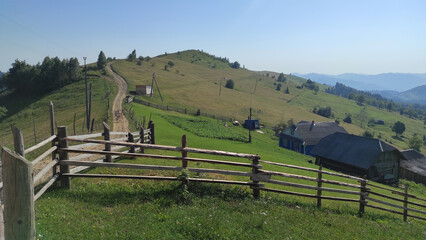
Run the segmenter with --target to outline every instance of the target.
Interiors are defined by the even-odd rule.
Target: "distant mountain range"
[[[407,103],[415,103],[419,104],[426,105],[426,85],[421,85],[423,86],[416,87],[409,90],[403,92],[389,91],[371,91],[371,92],[380,94],[384,97],[391,99],[395,101]]]
[[[368,91],[377,90],[390,90],[400,92],[406,91],[413,88],[423,85],[426,85],[426,74],[398,73],[386,73],[374,75],[348,73],[337,75],[332,75],[312,73],[306,74],[291,73],[294,75],[313,80],[313,81],[324,84],[334,86],[336,82],[338,82],[350,87],[360,90]]]

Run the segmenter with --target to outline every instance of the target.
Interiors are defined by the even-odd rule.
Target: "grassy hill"
[[[8,91],[0,94],[0,101],[8,110],[8,115],[0,120],[0,145],[9,147],[13,147],[11,130],[10,126],[14,125],[22,131],[24,136],[24,142],[27,149],[30,146],[34,145],[34,122],[35,124],[37,142],[46,139],[50,134],[49,105],[50,101],[54,102],[56,126],[64,125],[68,126],[69,133],[73,135],[73,124],[74,114],[76,114],[76,134],[81,134],[83,123],[85,116],[85,85],[84,80],[82,80],[38,97],[23,95],[18,95],[13,92]],[[107,107],[107,102],[105,97],[108,92],[111,92],[110,101],[112,105],[113,97],[117,92],[115,83],[106,76],[102,75],[99,70],[88,71],[88,83],[92,83],[92,112],[91,117],[95,119],[95,130],[102,129],[101,122],[106,117]]]
[[[209,113],[235,118],[241,121],[248,117],[250,105],[253,109],[254,117],[259,119],[261,123],[270,127],[281,122],[286,122],[291,119],[297,122],[302,120],[329,121],[339,120],[341,125],[349,132],[353,134],[362,134],[366,129],[375,133],[375,137],[379,137],[401,149],[408,148],[406,139],[416,133],[421,136],[426,135],[426,129],[423,121],[411,119],[394,112],[390,112],[366,105],[367,119],[381,119],[385,121],[385,125],[376,125],[368,126],[366,121],[361,124],[361,118],[357,118],[364,106],[360,106],[353,101],[320,91],[316,93],[306,88],[301,89],[296,88],[306,81],[302,78],[291,75],[285,75],[288,81],[283,83],[280,91],[276,91],[278,73],[268,72],[256,72],[243,69],[234,69],[230,67],[221,59],[200,51],[189,50],[172,54],[162,55],[143,62],[140,66],[135,62],[120,60],[113,63],[113,68],[121,75],[125,77],[129,84],[129,91],[135,90],[135,85],[140,84],[151,85],[152,75],[154,71],[164,101],[162,102],[154,85],[154,97],[137,97],[163,105],[185,107],[191,109],[200,109]],[[404,122],[407,128],[403,138],[395,138],[391,128],[396,121]],[[335,118],[329,119],[315,114],[311,111],[316,107],[331,107]],[[228,89],[224,87],[225,83],[224,78],[231,79],[235,82],[235,89]],[[352,114],[353,124],[347,124],[342,121],[347,114]],[[171,61],[174,65],[165,70],[165,66]],[[288,86],[290,94],[283,93]],[[256,92],[252,95],[257,80]],[[219,97],[219,90],[222,82],[221,94]],[[426,152],[426,148],[424,146],[421,151]],[[320,89],[324,89],[324,86],[320,85]]]

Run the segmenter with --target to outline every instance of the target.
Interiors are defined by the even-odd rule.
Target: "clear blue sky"
[[[83,63],[82,56],[88,56],[88,62],[95,62],[101,49],[110,57],[124,58],[135,48],[138,56],[150,56],[190,49],[199,49],[218,56],[227,57],[232,61],[238,61],[251,70],[270,70],[287,73],[292,72],[306,73],[313,72],[335,74],[350,72],[372,74],[387,72],[403,72],[426,73],[426,1],[374,1],[336,1],[267,1],[231,0],[127,1],[99,1],[75,0],[69,1],[47,0],[32,1],[12,0],[0,0],[0,71],[7,71],[15,59],[25,60],[31,64],[41,62],[45,56],[65,58],[76,57]]]

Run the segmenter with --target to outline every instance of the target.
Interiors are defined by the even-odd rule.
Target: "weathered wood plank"
[[[4,184],[3,188],[4,200],[4,227],[5,239],[35,239],[35,224],[34,201],[34,187],[32,179],[32,164],[20,155],[4,147],[2,150],[2,176]]]
[[[22,132],[17,128],[13,126],[12,125],[12,130],[14,145],[14,151],[20,155],[24,157],[25,157],[24,142]]]
[[[139,157],[156,158],[160,159],[179,160],[183,160],[182,157],[174,156],[153,155],[153,154],[132,153],[120,152],[115,152],[111,151],[111,152],[92,150],[80,150],[74,149],[65,148],[57,150],[60,152],[64,151],[69,152],[83,153],[109,155],[130,156]],[[252,167],[252,164],[236,162],[217,160],[208,159],[192,158],[185,158],[185,160],[190,161],[198,162],[202,162],[214,164],[220,164],[236,166],[247,167]]]
[[[177,177],[154,176],[148,176],[128,175],[119,175],[99,174],[82,174],[74,173],[76,174],[67,173],[65,174],[63,174],[63,176],[70,177],[78,177],[97,178],[111,178],[130,179],[136,179],[155,180],[167,180],[176,181],[178,180]]]
[[[37,201],[45,192],[50,186],[52,186],[59,177],[59,174],[56,174],[53,178],[48,181],[37,193],[34,197],[34,201]]]
[[[74,138],[74,136],[71,137],[67,137],[65,140],[71,141],[84,142],[92,143],[107,144],[115,145],[128,146],[142,147],[148,149],[166,150],[173,151],[177,151],[181,152],[183,150],[192,153],[198,153],[214,155],[227,156],[245,158],[252,158],[257,156],[258,155],[239,153],[238,153],[214,150],[210,150],[194,148],[187,148],[183,149],[182,147],[169,146],[161,145],[146,144],[138,143],[130,143],[126,142],[108,141],[102,140],[88,139]]]
[[[332,180],[322,179],[322,182],[325,183],[330,184],[343,186],[348,187],[360,189],[361,187],[358,185],[348,183],[337,181]]]
[[[368,197],[365,198],[374,202],[380,203],[385,205],[397,208],[405,210],[407,210],[423,214],[426,214],[426,212],[424,211],[423,211],[416,209],[400,206],[392,203],[390,203],[376,199]]]
[[[280,185],[293,187],[300,188],[313,190],[317,190],[332,192],[347,194],[359,195],[361,193],[357,191],[346,190],[321,187],[294,183],[282,181],[274,180],[271,179],[266,182]]]
[[[269,174],[279,176],[291,178],[306,180],[311,181],[317,181],[317,179],[313,177],[309,177],[300,175],[284,173],[271,171],[263,170],[259,170],[260,172]]]
[[[68,148],[68,143],[66,139],[67,137],[67,127],[65,126],[59,126],[58,128],[57,126],[58,144],[58,149]],[[63,187],[69,189],[71,188],[71,183],[70,178],[66,177],[62,177],[64,173],[69,173],[70,171],[69,166],[64,165],[60,165],[61,181],[61,187]],[[59,160],[61,161],[70,159],[69,158],[68,152],[63,151],[59,151]]]
[[[59,162],[60,161],[56,159],[54,160],[49,163],[35,176],[33,181],[35,186],[49,170]]]
[[[70,141],[73,140],[82,140],[90,138],[94,138],[101,137],[102,135],[102,133],[95,133],[91,134],[81,135],[71,136],[67,136],[68,139],[66,139]]]
[[[103,122],[104,132],[103,131],[104,139],[104,140],[109,142],[110,140],[110,129],[107,123]],[[105,143],[105,151],[111,151],[111,144],[109,143]],[[105,162],[112,162],[112,160],[111,155],[106,155],[105,158]]]
[[[45,158],[52,153],[57,150],[57,146],[54,146],[52,147],[38,157],[32,161],[33,166],[34,165],[36,164]]]
[[[27,149],[25,149],[24,153],[27,154],[41,147],[42,147],[47,144],[52,142],[57,136],[55,135],[53,135],[51,136],[45,140]]]
[[[267,161],[262,160],[259,162],[261,162],[273,165],[286,167],[291,168],[308,171],[314,172],[318,172],[319,170],[311,168],[309,168],[298,166],[286,164],[279,163]],[[349,175],[337,173],[326,171],[322,171],[323,174],[326,174],[340,177],[347,178],[360,181],[364,179],[357,177]]]

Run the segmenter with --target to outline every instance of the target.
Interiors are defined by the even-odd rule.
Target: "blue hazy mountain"
[[[292,73],[292,74],[315,81],[320,83],[334,86],[336,82],[338,82],[350,87],[360,90],[368,91],[377,90],[388,90],[400,92],[406,91],[419,86],[426,85],[426,74],[398,73],[386,73],[374,75],[361,74],[347,73],[338,75],[334,75],[320,74],[314,73],[304,74]]]

